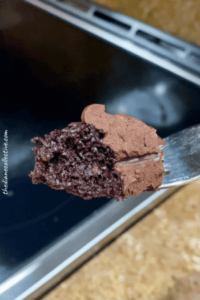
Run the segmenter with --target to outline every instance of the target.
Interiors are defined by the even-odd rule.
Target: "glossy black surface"
[[[4,43],[0,51],[0,79],[1,83],[0,96],[1,101],[0,112],[0,132],[1,150],[3,139],[4,131],[8,129],[9,149],[9,197],[1,193],[0,200],[1,207],[0,212],[0,282],[2,282],[40,251],[73,228],[90,215],[96,212],[111,200],[102,198],[86,201],[72,196],[62,191],[55,191],[44,185],[32,185],[31,180],[28,176],[34,165],[34,156],[31,150],[33,146],[29,141],[33,136],[42,135],[56,129],[66,127],[69,122],[79,121],[82,110],[86,105],[96,102],[106,104],[106,111],[110,113],[125,113],[137,118],[158,129],[158,134],[164,137],[189,126],[200,122],[200,89],[175,76],[92,37],[69,26],[73,39],[82,38],[83,47],[78,48],[74,53],[69,49],[69,53],[64,52],[60,59],[63,63],[63,73],[58,73],[63,80],[62,85],[52,83],[55,74],[55,70],[48,65],[48,68],[41,65],[43,77],[37,77],[40,67],[39,60],[36,58],[37,71],[33,70],[33,62],[29,63],[28,55],[23,58],[9,50],[8,44]],[[86,62],[90,62],[87,67],[78,69],[81,61],[87,55]],[[0,175],[3,179],[3,165],[1,161],[0,168]],[[0,157],[4,157],[1,152]]]

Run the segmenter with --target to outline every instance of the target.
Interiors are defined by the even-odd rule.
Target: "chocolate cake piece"
[[[83,122],[93,124],[98,129],[102,129],[104,133],[103,143],[108,146],[114,151],[116,158],[115,168],[121,175],[121,177],[124,181],[124,191],[125,199],[132,195],[138,196],[144,191],[152,191],[159,190],[159,187],[162,183],[163,179],[164,167],[162,161],[164,154],[163,147],[167,145],[165,141],[157,135],[156,130],[139,120],[127,115],[122,114],[112,115],[106,113],[104,105],[94,104],[85,108],[82,114],[81,118]]]
[[[115,160],[116,160],[114,151],[109,146],[105,145],[102,141],[104,134],[102,130],[96,129],[94,125],[81,122],[69,124],[67,128],[60,130],[55,130],[43,138],[39,137],[35,137],[31,141],[39,145],[32,150],[35,155],[35,164],[34,171],[31,172],[29,176],[31,177],[34,184],[43,183],[56,190],[65,190],[70,193],[88,200],[92,198],[104,196],[110,198],[114,197],[117,200],[124,197],[123,190],[124,182],[120,175],[120,173],[114,169]]]
[[[164,140],[157,136],[155,129],[145,124],[141,121],[126,115],[110,115],[105,112],[105,105],[94,104],[85,108],[81,116],[82,122],[74,123],[69,124],[65,129],[59,130],[55,130],[43,138],[39,137],[33,138],[31,141],[39,145],[33,149],[35,156],[35,168],[30,174],[33,184],[43,183],[57,190],[63,190],[86,199],[104,196],[109,198],[113,197],[117,200],[127,198],[132,195],[138,196],[143,191],[157,191],[162,183],[164,168],[162,162],[164,154],[162,149],[166,144]]]

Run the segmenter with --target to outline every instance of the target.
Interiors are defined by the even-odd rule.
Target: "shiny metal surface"
[[[200,63],[199,65],[200,52],[199,48],[171,36],[157,29],[132,18],[113,12],[107,10],[90,3],[88,2],[85,10],[70,5],[70,2],[66,1],[62,2],[58,0],[24,0],[27,2],[51,14],[92,34],[112,44],[165,69],[185,79],[198,85],[200,85]]]
[[[70,122],[79,120],[83,107],[94,102],[105,104],[108,114],[125,113],[141,120],[157,129],[159,134],[164,137],[189,126],[200,122],[199,86],[200,82],[199,65],[190,60],[190,54],[195,53],[195,57],[199,56],[199,49],[195,47],[130,18],[111,12],[90,4],[84,11],[68,4],[50,0],[42,1],[26,0],[35,5],[35,7],[19,0],[12,0],[8,2],[13,4],[13,11],[19,13],[19,26],[11,26],[14,19],[11,13],[11,20],[6,20],[1,34],[4,50],[0,69],[2,86],[1,90],[2,112],[0,112],[1,128],[9,129],[10,188],[12,187],[10,198],[1,203],[0,233],[1,243],[0,265],[1,275],[6,277],[0,284],[0,299],[11,300],[34,299],[50,288],[112,239],[173,193],[177,188],[151,193],[144,193],[138,197],[132,197],[124,202],[117,203],[111,200],[82,219],[77,219],[74,227],[67,228],[67,211],[75,220],[76,212],[86,204],[73,198],[73,205],[69,207],[67,195],[58,196],[58,191],[48,190],[43,185],[33,186],[27,177],[34,164],[30,140],[32,136],[45,134],[56,128],[62,128]],[[11,222],[13,206],[15,210],[16,222]],[[111,16],[111,22],[103,18],[99,11],[104,15]],[[26,213],[21,216],[16,214],[18,208]],[[18,99],[17,106],[13,108],[13,99]],[[56,98],[56,105],[50,106],[47,103],[53,103]],[[7,56],[6,51],[12,54],[10,60]],[[154,36],[160,43],[154,43]],[[117,27],[113,19],[119,21]],[[147,37],[140,31],[148,33]],[[28,73],[26,61],[30,69]],[[91,205],[96,201],[92,201],[87,205]],[[43,191],[45,197],[40,197]],[[194,85],[186,81],[192,81]],[[37,250],[35,244],[39,244]],[[14,110],[18,109],[14,115]]]
[[[13,300],[34,299],[50,288],[64,276],[72,271],[76,267],[104,246],[104,245],[117,236],[125,229],[147,213],[154,207],[178,189],[176,187],[168,190],[164,190],[154,193],[144,193],[138,197],[131,197],[124,202],[117,202],[114,200],[101,210],[98,214],[94,214],[92,217],[82,224],[73,232],[63,237],[54,245],[38,256],[13,276],[0,285],[0,299],[9,300]]]
[[[169,146],[164,147],[165,156],[164,157],[164,163],[165,171],[169,171],[170,173],[164,177],[163,183],[161,188],[168,188],[183,185],[196,180],[200,178],[200,124],[186,129],[172,135],[164,139]]]

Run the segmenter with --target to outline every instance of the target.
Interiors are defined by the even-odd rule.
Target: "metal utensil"
[[[159,187],[164,189],[177,186],[184,185],[188,183],[196,180],[200,178],[200,124],[191,127],[176,133],[164,139],[169,146],[164,147],[165,156],[164,157],[164,164],[165,172],[171,172],[163,178],[163,184]]]

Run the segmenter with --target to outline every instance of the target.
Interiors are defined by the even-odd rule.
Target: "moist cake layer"
[[[85,108],[81,116],[82,122],[74,123],[69,124],[65,129],[59,130],[55,130],[43,138],[37,137],[30,140],[39,146],[33,149],[35,156],[35,164],[34,171],[29,174],[34,184],[43,183],[57,190],[63,190],[86,199],[90,199],[98,197],[105,196],[109,198],[113,197],[117,200],[127,198],[132,195],[136,196],[140,195],[143,191],[153,191],[158,190],[163,180],[164,166],[163,168],[162,159],[164,155],[162,148],[166,145],[165,141],[158,136],[155,129],[132,117],[120,114],[116,115],[106,114],[104,105],[94,104]]]
[[[35,164],[34,171],[31,172],[29,176],[31,177],[34,184],[43,183],[56,190],[65,190],[69,193],[79,196],[85,199],[89,199],[97,197],[104,196],[109,198],[113,197],[117,200],[124,197],[123,190],[124,186],[124,182],[119,173],[114,167],[116,159],[114,151],[109,146],[105,145],[102,141],[104,134],[102,130],[96,129],[94,125],[80,122],[69,124],[66,129],[59,130],[55,130],[48,135],[46,134],[44,139],[40,137],[34,137],[31,141],[39,145],[32,150],[35,155]]]

